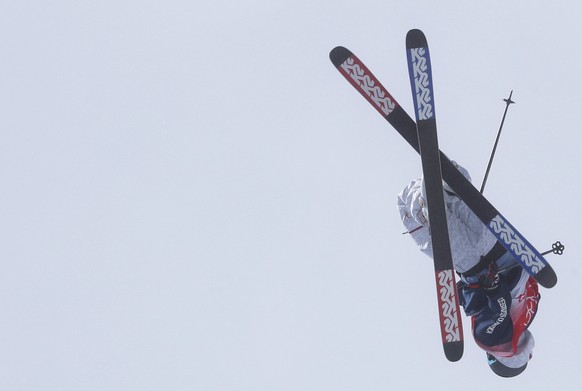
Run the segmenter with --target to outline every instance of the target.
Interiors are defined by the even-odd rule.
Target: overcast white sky
[[[579,222],[580,135],[580,4],[570,1],[491,1],[458,5],[455,1],[150,1],[18,1],[0,2],[0,390],[186,390],[215,391],[448,389],[452,381],[473,390],[566,389],[582,383],[580,363],[581,338]],[[446,361],[440,342],[432,264],[403,232],[395,206],[397,192],[420,174],[420,158],[332,66],[327,53],[342,44],[358,55],[409,112],[413,111],[403,42],[409,28],[423,29],[431,47],[440,148],[469,169],[479,186],[510,89],[517,104],[511,106],[485,196],[542,252],[558,239],[567,245],[564,256],[548,256],[560,279],[554,290],[543,290],[539,313],[531,329],[538,341],[534,358],[525,374],[509,381],[495,377],[487,367],[484,353],[475,346],[465,322],[465,355],[458,364]]]

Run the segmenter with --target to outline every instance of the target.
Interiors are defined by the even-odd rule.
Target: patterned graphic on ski
[[[441,169],[443,178],[446,182],[490,230],[501,244],[508,250],[527,272],[546,288],[552,288],[557,282],[557,277],[553,269],[544,258],[495,208],[459,171],[444,154],[440,151]],[[338,70],[361,94],[400,134],[415,150],[419,152],[418,138],[416,130],[416,123],[394,99],[369,70],[354,54],[344,47],[339,46],[330,51],[330,59]]]
[[[427,204],[434,265],[442,340],[446,357],[450,361],[457,361],[462,357],[464,347],[462,325],[457,294],[454,268],[453,264],[449,238],[445,207],[435,113],[435,106],[432,77],[432,71],[428,46],[423,33],[419,30],[410,30],[406,38],[406,48],[410,80],[417,122],[417,132]]]

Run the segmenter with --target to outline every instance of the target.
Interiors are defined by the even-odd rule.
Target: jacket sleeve
[[[427,226],[428,222],[423,214],[422,209],[424,205],[424,201],[421,195],[421,180],[417,180],[412,182],[406,186],[398,196],[398,209],[403,223],[407,229],[411,230],[419,226]]]
[[[432,244],[428,227],[428,222],[424,215],[422,210],[424,205],[424,201],[421,195],[421,181],[417,180],[410,183],[398,196],[397,205],[401,220],[405,228],[418,247],[423,253],[432,258]]]

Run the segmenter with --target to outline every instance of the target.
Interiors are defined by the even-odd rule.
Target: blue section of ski
[[[411,48],[407,50],[407,54],[409,73],[412,88],[416,119],[421,120],[435,119],[435,114],[433,90],[432,79],[432,74],[429,51],[428,47],[421,47],[419,48]]]
[[[501,214],[500,213],[490,221],[488,227],[498,240],[512,255],[530,275],[535,276],[545,267],[549,265],[543,257]]]

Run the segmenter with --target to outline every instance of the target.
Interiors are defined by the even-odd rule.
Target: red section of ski
[[[437,289],[437,293],[439,308],[443,344],[452,342],[463,341],[462,321],[460,315],[459,305],[456,293],[456,284],[453,269],[437,271],[435,275]]]
[[[399,104],[394,99],[381,84],[369,70],[356,56],[352,54],[342,64],[338,66],[338,69],[346,78],[362,95],[384,117],[388,117]]]

